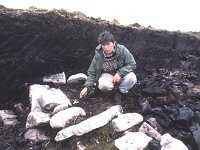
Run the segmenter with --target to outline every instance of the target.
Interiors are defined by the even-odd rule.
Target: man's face
[[[112,42],[108,42],[101,44],[101,45],[105,53],[108,54],[112,53],[114,48],[114,43]]]

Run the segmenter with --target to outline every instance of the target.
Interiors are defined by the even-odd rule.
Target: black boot
[[[122,93],[118,90],[114,90],[113,94],[114,92],[113,100],[114,104],[119,105],[121,105],[122,99]]]

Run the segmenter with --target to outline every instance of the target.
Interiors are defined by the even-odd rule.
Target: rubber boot
[[[114,93],[113,100],[114,104],[119,105],[121,105],[122,99],[122,95],[120,91],[118,90],[114,90],[113,95]]]

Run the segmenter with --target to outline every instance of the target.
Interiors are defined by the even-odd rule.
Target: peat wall
[[[104,20],[94,18],[90,18],[79,12],[71,13],[61,10],[53,10],[49,11],[45,10],[28,10],[10,9],[0,6],[0,90],[0,99],[1,103],[5,103],[7,101],[20,100],[27,92],[27,85],[33,83],[41,82],[40,81],[44,75],[65,72],[67,76],[80,72],[86,72],[94,53],[94,50],[97,45],[97,37],[99,33],[105,30],[111,31],[115,35],[117,43],[125,45],[129,49],[136,59],[137,65],[136,73],[139,80],[145,77],[149,72],[149,70],[162,68],[175,69],[179,69],[190,72],[195,72],[197,75],[200,71],[200,41],[198,37],[190,33],[173,32],[157,30],[150,28],[135,28],[116,25]]]

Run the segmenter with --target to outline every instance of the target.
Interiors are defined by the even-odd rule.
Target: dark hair
[[[101,33],[100,33],[98,37],[98,40],[99,44],[104,44],[108,42],[113,42],[114,44],[115,40],[113,33],[112,35],[109,31],[105,31]]]

